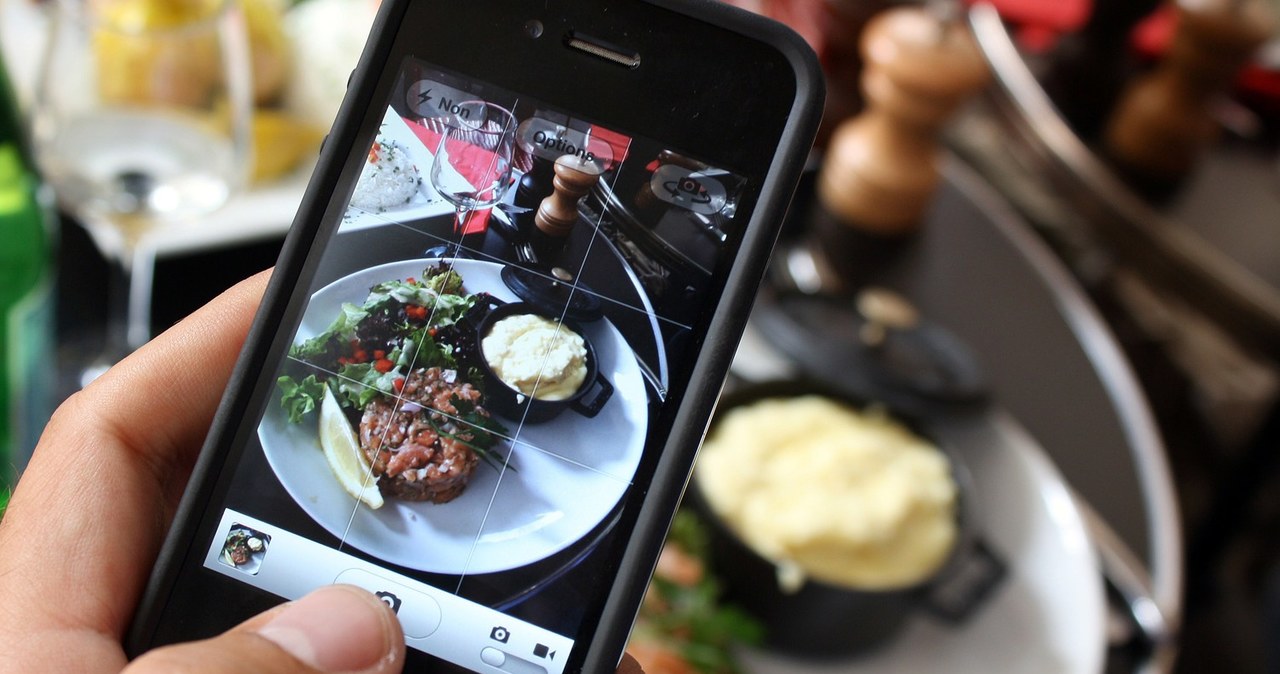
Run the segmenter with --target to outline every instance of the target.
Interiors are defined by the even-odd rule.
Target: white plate
[[[384,560],[418,570],[448,574],[485,573],[511,569],[542,560],[582,538],[610,513],[630,483],[643,450],[648,418],[648,398],[633,352],[621,334],[606,318],[580,326],[595,348],[600,370],[616,389],[597,417],[589,419],[569,410],[553,420],[521,428],[517,421],[500,418],[513,438],[494,446],[505,457],[514,447],[513,470],[499,471],[481,462],[465,492],[446,504],[416,503],[391,498],[377,511],[356,503],[338,484],[321,452],[313,419],[290,425],[278,404],[272,402],[258,431],[267,459],[286,490],[319,525],[348,544]],[[437,260],[412,260],[379,265],[342,278],[315,293],[303,318],[296,342],[325,331],[344,302],[363,303],[370,287],[384,281],[417,276]],[[519,299],[501,282],[499,263],[458,259],[454,268],[462,275],[467,292],[487,292],[507,302]]]
[[[1009,564],[1009,574],[986,605],[960,627],[950,627],[923,615],[912,618],[905,631],[886,647],[864,657],[836,662],[813,663],[756,651],[743,654],[747,671],[753,674],[861,674],[946,672],[950,674],[1028,673],[1043,674],[1098,674],[1103,668],[1105,653],[1105,596],[1099,566],[1084,523],[1059,473],[1033,439],[1009,416],[997,412],[987,418],[990,422],[939,436],[965,453],[966,465],[971,473],[976,520],[980,521],[984,536]]]
[[[352,231],[368,227],[417,220],[453,212],[456,208],[438,195],[430,183],[430,172],[434,159],[434,148],[427,148],[399,114],[388,107],[378,135],[382,139],[395,142],[402,146],[418,171],[421,181],[419,188],[408,203],[388,208],[380,212],[368,211],[349,205],[341,226],[341,231]]]

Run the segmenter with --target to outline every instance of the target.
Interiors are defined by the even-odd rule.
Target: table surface
[[[1156,530],[1176,518],[1168,469],[1154,424],[1138,386],[1107,327],[1064,268],[999,197],[958,162],[952,162],[920,239],[878,282],[905,294],[929,317],[958,334],[974,350],[990,378],[996,402],[1010,411],[1041,443],[1073,487],[1092,504],[1131,547],[1146,560],[1154,572],[1161,571],[1162,555],[1177,548],[1176,541],[1161,540],[1176,533]]]
[[[1118,261],[1141,276],[1144,282],[1202,314],[1250,351],[1271,359],[1280,358],[1280,289],[1276,263],[1280,229],[1274,228],[1274,208],[1280,204],[1280,180],[1273,148],[1263,143],[1244,142],[1216,144],[1174,197],[1158,207],[1132,190],[1062,118],[997,14],[986,5],[976,5],[970,13],[971,26],[996,76],[984,113],[972,115],[979,122],[954,135],[952,142],[962,149],[1054,239],[1085,277],[1097,277],[1101,268]],[[1231,217],[1223,217],[1224,205],[1230,205]]]
[[[1280,222],[1276,219],[1280,209],[1280,154],[1269,144],[1230,139],[1215,145],[1207,152],[1180,192],[1162,211],[1174,221],[1175,226],[1184,227],[1227,256],[1280,294]]]

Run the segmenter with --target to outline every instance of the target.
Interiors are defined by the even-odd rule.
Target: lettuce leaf
[[[338,375],[324,375],[324,381],[313,374],[299,381],[290,375],[278,378],[282,406],[287,412],[290,421],[296,423],[319,406],[327,382],[344,408],[360,410],[379,395],[394,395],[396,380],[403,377],[409,366],[454,369],[458,368],[452,345],[438,341],[432,336],[433,329],[454,325],[475,305],[475,296],[462,294],[463,280],[458,273],[443,266],[424,268],[421,281],[391,280],[373,286],[362,304],[343,303],[339,313],[325,331],[290,347],[289,356]],[[426,307],[430,317],[427,325],[406,321],[392,329],[387,358],[395,364],[389,372],[377,372],[372,362],[348,363],[362,322],[373,319],[385,321],[398,315],[400,305]]]
[[[291,347],[289,356],[313,363],[321,363],[326,355],[332,356],[336,349],[350,342],[355,336],[356,330],[360,322],[369,316],[369,312],[366,308],[350,303],[344,303],[341,308],[341,312],[326,330],[317,336]]]
[[[380,395],[395,395],[395,380],[405,376],[398,365],[386,373],[380,373],[369,363],[345,364],[338,372],[338,377],[331,380],[335,386],[335,392],[339,401],[344,407],[362,410],[375,398]]]
[[[318,408],[323,397],[325,385],[314,374],[308,376],[299,382],[290,376],[282,376],[277,380],[278,386],[282,390],[281,403],[291,423],[299,423],[305,415],[310,413]]]

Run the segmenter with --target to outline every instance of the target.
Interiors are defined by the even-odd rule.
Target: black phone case
[[[780,53],[795,75],[796,90],[786,122],[716,310],[699,349],[689,385],[629,537],[600,620],[590,641],[579,641],[575,650],[584,653],[580,672],[611,672],[616,667],[675,511],[687,485],[693,462],[738,342],[821,117],[825,83],[814,53],[798,35],[780,24],[712,0],[636,0],[754,38]],[[263,300],[176,515],[127,637],[126,649],[132,658],[148,648],[189,548],[192,532],[203,514],[225,462],[226,448],[238,446],[255,428],[240,421],[260,402],[252,387],[271,357],[292,338],[276,326],[297,318],[288,314],[292,293],[317,263],[310,254],[325,216],[339,198],[336,188],[350,148],[358,141],[360,124],[371,105],[382,105],[373,99],[380,74],[387,68],[396,30],[411,3],[424,0],[384,0],[331,132],[326,140]]]

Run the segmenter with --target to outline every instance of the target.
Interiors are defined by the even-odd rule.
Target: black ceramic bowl
[[[724,592],[723,601],[739,606],[760,620],[765,630],[765,647],[791,654],[819,659],[846,657],[867,653],[890,642],[915,610],[935,609],[931,612],[963,619],[1003,573],[1002,565],[984,571],[988,587],[962,589],[948,598],[967,594],[966,605],[934,606],[931,590],[939,580],[963,568],[972,548],[974,525],[972,514],[966,512],[968,481],[957,452],[938,444],[949,460],[959,493],[957,501],[958,537],[941,569],[915,586],[891,590],[854,590],[809,579],[795,592],[784,591],[779,585],[777,565],[752,550],[714,513],[701,493],[700,481],[695,471],[694,488],[690,490],[689,503],[707,524],[710,540],[709,562],[711,571],[720,579]],[[780,399],[817,394],[862,410],[866,404],[816,381],[778,381],[745,386],[725,394],[717,410],[717,420],[730,409],[767,399]],[[897,414],[893,415],[923,438],[936,442],[918,423]]]
[[[583,337],[586,354],[586,375],[582,384],[574,394],[562,400],[545,400],[532,397],[511,387],[494,373],[480,347],[478,361],[486,382],[485,397],[487,406],[501,415],[528,423],[537,423],[551,420],[569,409],[588,418],[596,416],[612,396],[613,386],[599,370],[596,354],[590,338],[572,321],[564,321],[563,326]],[[481,344],[497,322],[512,316],[523,315],[536,315],[555,322],[559,319],[526,302],[499,304],[490,310],[477,327],[477,345]]]

